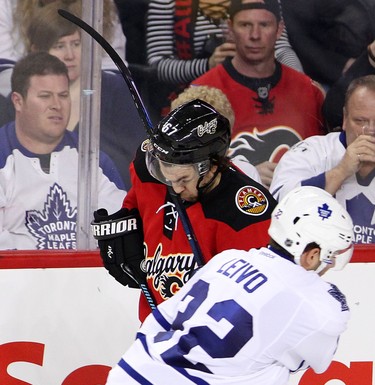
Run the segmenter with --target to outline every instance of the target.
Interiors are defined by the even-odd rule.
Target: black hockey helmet
[[[231,138],[230,131],[230,124],[228,119],[219,113],[209,104],[199,99],[195,99],[184,104],[171,111],[157,126],[150,137],[150,150],[155,157],[165,162],[173,164],[193,164],[213,159],[224,157],[229,147]]]

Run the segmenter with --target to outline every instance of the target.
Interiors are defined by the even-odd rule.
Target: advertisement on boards
[[[0,385],[104,385],[108,372],[134,340],[139,324],[137,311],[139,294],[138,290],[124,287],[118,283],[101,267],[78,268],[46,268],[0,269]],[[375,323],[375,311],[373,295],[375,291],[375,263],[350,263],[342,272],[328,272],[324,278],[337,285],[346,296],[351,312],[351,318],[347,330],[342,336],[334,361],[325,373],[318,375],[311,370],[303,371],[292,375],[289,381],[290,385],[374,385],[375,335],[372,330]]]

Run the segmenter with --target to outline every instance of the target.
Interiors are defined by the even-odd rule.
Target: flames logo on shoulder
[[[248,215],[252,215],[256,216],[261,215],[267,210],[269,203],[266,197],[262,191],[255,187],[249,186],[245,186],[238,190],[235,198],[237,207],[244,213]]]

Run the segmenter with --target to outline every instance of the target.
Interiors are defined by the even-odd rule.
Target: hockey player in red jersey
[[[244,174],[231,164],[226,155],[230,141],[230,125],[228,120],[207,103],[197,99],[181,105],[162,120],[139,149],[130,168],[132,184],[120,211],[110,216],[102,209],[94,213],[93,232],[98,241],[105,267],[121,284],[138,287],[129,274],[138,282],[147,279],[147,285],[156,303],[160,303],[174,295],[192,276],[201,258],[204,264],[216,254],[227,249],[234,248],[246,250],[263,245],[267,239],[267,230],[271,213],[276,203],[267,189]],[[183,207],[191,224],[193,234],[187,234],[175,203],[177,198]],[[140,299],[140,318],[142,322],[151,310],[144,295]],[[137,225],[133,228],[129,227],[131,217]],[[201,257],[194,247],[194,243],[201,250]]]
[[[214,257],[192,277],[190,281],[172,298],[162,303],[147,318],[138,332],[136,340],[110,372],[106,384],[110,385],[163,384],[194,385],[286,385],[291,372],[311,367],[316,373],[322,373],[328,368],[336,351],[340,335],[345,331],[350,313],[345,297],[337,287],[320,278],[329,268],[340,269],[350,260],[353,249],[353,223],[348,213],[329,193],[316,187],[304,186],[291,191],[274,209],[269,230],[270,240],[262,248],[248,250],[227,250]]]

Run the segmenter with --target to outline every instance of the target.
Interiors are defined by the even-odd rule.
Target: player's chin
[[[184,201],[193,203],[197,201],[198,200],[198,196],[194,196],[187,194],[180,194],[181,199]]]

